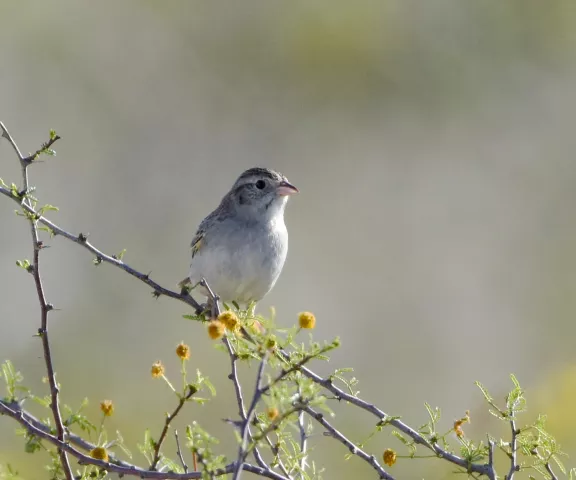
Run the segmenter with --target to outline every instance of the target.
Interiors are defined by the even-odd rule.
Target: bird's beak
[[[295,194],[299,192],[299,190],[294,186],[288,182],[287,181],[283,181],[278,184],[278,185],[276,189],[277,194],[281,196],[287,196]]]

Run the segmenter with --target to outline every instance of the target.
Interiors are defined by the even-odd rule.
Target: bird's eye
[[[264,189],[264,188],[266,184],[264,180],[260,179],[255,184],[257,188],[261,190]]]

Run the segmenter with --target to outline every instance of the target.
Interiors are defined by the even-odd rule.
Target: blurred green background
[[[473,381],[480,380],[500,399],[510,387],[509,372],[514,372],[528,392],[530,421],[538,412],[548,412],[550,428],[575,464],[576,324],[576,225],[573,208],[576,202],[576,9],[573,0],[393,1],[139,1],[21,0],[0,2],[0,116],[24,151],[36,149],[52,127],[64,138],[56,146],[58,155],[32,168],[31,180],[41,201],[62,208],[50,217],[66,229],[90,233],[91,241],[110,254],[127,248],[125,260],[166,286],[173,286],[188,272],[189,244],[196,227],[244,168],[260,164],[280,170],[302,191],[287,207],[291,251],[281,280],[258,309],[263,313],[275,305],[280,325],[292,326],[299,311],[311,310],[318,316],[317,340],[341,336],[343,345],[320,371],[353,365],[362,396],[416,427],[427,420],[423,401],[442,407],[445,430],[469,408],[473,420],[465,434],[478,440],[509,432],[490,415]],[[136,445],[148,426],[156,436],[175,400],[163,385],[149,376],[150,364],[162,358],[170,376],[177,377],[176,343],[183,340],[192,346],[191,369],[200,368],[218,386],[218,395],[210,406],[186,408],[179,425],[196,420],[223,440],[220,451],[234,454],[234,436],[221,419],[236,415],[226,356],[217,353],[202,327],[182,319],[186,306],[163,298],[155,301],[142,284],[110,266],[94,267],[87,252],[57,237],[41,258],[48,299],[61,310],[51,316],[51,336],[63,401],[76,407],[86,395],[91,401],[88,411],[98,419],[98,401],[111,398],[117,407],[109,431],[120,429],[139,463]],[[38,394],[46,389],[39,340],[33,336],[39,324],[38,309],[31,278],[15,268],[15,260],[30,257],[29,233],[22,219],[13,215],[14,203],[1,200],[2,234],[0,238],[0,360],[11,358]],[[343,460],[345,448],[319,434],[312,440],[326,479],[375,478],[359,459]],[[13,421],[0,417],[0,462],[10,462],[26,478],[43,478],[44,455],[25,455]],[[399,461],[390,471],[400,478],[454,478],[453,468],[436,460]],[[340,408],[335,424],[358,442],[374,427],[374,419],[351,408]],[[0,175],[6,182],[19,181],[18,164],[6,141],[0,142]],[[403,450],[387,429],[368,446],[378,457],[387,446]]]

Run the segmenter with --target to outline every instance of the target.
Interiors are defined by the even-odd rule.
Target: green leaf
[[[39,209],[38,210],[39,215],[43,216],[47,211],[59,211],[59,208],[55,206],[48,204],[46,204]]]
[[[43,396],[45,397],[41,397],[34,395],[31,396],[32,400],[42,406],[46,408],[48,408],[49,407],[51,403],[51,399],[49,395]]]
[[[149,429],[146,429],[144,435],[144,442],[141,444],[138,443],[137,446],[139,450],[144,456],[148,462],[151,462],[152,460],[154,449],[154,441],[151,436]]]
[[[119,254],[113,255],[113,259],[114,258],[121,261],[127,250],[125,249],[123,249]]]
[[[126,446],[123,437],[118,429],[116,432],[116,439],[114,442],[114,446],[118,446],[129,458],[132,458],[132,455],[130,451]]]
[[[206,386],[210,392],[212,396],[216,396],[216,390],[214,386],[208,378],[203,376],[203,375],[198,368],[197,371],[197,382],[196,382],[198,386],[197,388],[199,391],[202,386]],[[198,400],[195,396],[194,400]]]
[[[161,462],[164,467],[167,467],[167,471],[175,472],[178,473],[184,473],[184,470],[182,466],[167,457],[162,457],[162,461]]]
[[[43,231],[47,232],[50,236],[52,239],[55,235],[55,232],[50,227],[43,225],[41,226],[39,226],[38,229],[39,231]]]
[[[2,374],[5,382],[8,395],[5,401],[12,402],[17,399],[16,395],[17,385],[19,383],[23,380],[21,373],[15,370],[14,366],[10,360],[6,360],[1,366]]]
[[[408,441],[401,433],[396,430],[392,430],[391,433],[391,435],[395,437],[402,443],[407,446],[412,442],[410,441]]]
[[[23,260],[17,260],[16,263],[17,266],[29,272],[31,271],[31,265],[29,260],[25,259]]]
[[[0,463],[0,478],[4,480],[19,480],[23,477],[20,477],[19,472],[12,467],[10,463],[6,463],[8,464],[2,465]]]
[[[428,403],[424,402],[426,403],[424,404],[430,418],[431,424],[432,425],[434,425],[440,420],[441,416],[441,412],[439,408],[437,406],[434,410]]]
[[[34,453],[40,450],[42,446],[41,444],[41,440],[37,437],[33,435],[27,434],[26,437],[26,441],[25,446],[24,448],[26,453]]]
[[[407,439],[399,432],[395,430],[392,430],[391,435],[395,437],[396,438],[408,448],[410,453],[408,454],[413,457],[416,453],[417,449],[413,441]]]
[[[553,454],[551,458],[554,460],[558,467],[562,472],[565,476],[567,472],[565,467],[563,463],[560,461],[557,455]]]
[[[475,384],[481,391],[485,398],[489,403],[493,403],[493,399],[487,390],[480,382],[476,381]]]

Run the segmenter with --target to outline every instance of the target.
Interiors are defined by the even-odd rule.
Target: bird
[[[242,172],[230,190],[222,199],[218,207],[201,221],[191,244],[192,257],[188,277],[179,283],[180,287],[198,288],[203,295],[208,297],[209,306],[211,302],[209,292],[202,283],[203,279],[215,295],[226,304],[234,303],[248,307],[255,304],[267,295],[274,286],[283,268],[288,253],[288,233],[284,220],[284,213],[289,196],[300,192],[285,176],[271,169],[260,167],[254,167]]]

